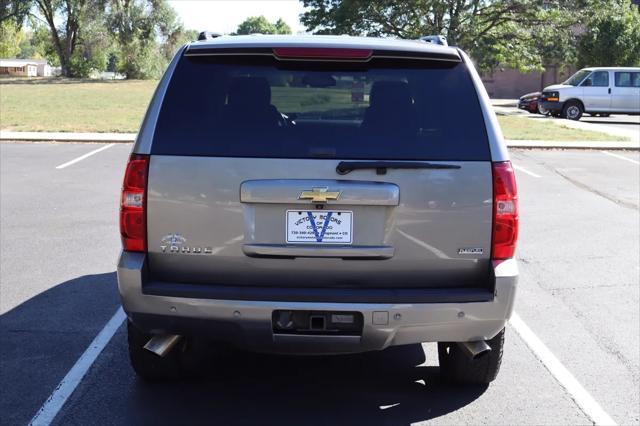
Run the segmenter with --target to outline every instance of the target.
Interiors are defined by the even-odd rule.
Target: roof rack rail
[[[445,36],[439,35],[430,35],[426,36],[420,37],[420,40],[430,43],[437,44],[444,46],[448,46],[448,44]]]
[[[222,34],[214,32],[208,31],[201,31],[198,36],[197,41],[212,40],[216,38],[221,36]]]

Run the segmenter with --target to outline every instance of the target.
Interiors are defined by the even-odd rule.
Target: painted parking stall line
[[[513,168],[518,171],[522,172],[535,178],[541,178],[541,176],[522,167],[512,163]]]
[[[57,386],[30,422],[29,425],[39,426],[44,425],[50,425],[86,374],[97,358],[112,338],[124,321],[126,316],[121,306],[94,339],[81,356]]]
[[[110,148],[114,146],[115,144],[116,143],[111,143],[95,150],[89,152],[81,156],[60,165],[56,166],[56,169],[63,169],[74,164],[83,160],[93,155]]]
[[[583,411],[596,425],[616,425],[616,423],[604,410],[601,406],[576,379],[573,375],[560,361],[514,311],[509,322],[511,326],[522,339],[529,348],[545,367]]]
[[[640,161],[635,160],[624,156],[613,153],[606,151],[602,150],[601,153],[612,157],[630,162],[637,165],[640,165]]]

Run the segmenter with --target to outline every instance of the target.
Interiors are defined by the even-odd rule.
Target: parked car
[[[640,114],[640,68],[628,67],[595,67],[580,70],[563,83],[549,86],[542,91],[541,105],[554,115],[558,115],[571,120],[579,120],[584,113],[606,116],[610,114],[621,114],[636,115]]]
[[[518,108],[525,110],[531,113],[538,114],[547,115],[549,112],[541,105],[539,101],[542,94],[541,92],[534,92],[523,95],[519,99]]]
[[[442,375],[452,380],[467,383],[490,383],[498,373],[503,352],[505,324],[512,312],[518,274],[514,253],[518,234],[518,199],[513,168],[486,91],[470,59],[459,49],[418,41],[332,36],[225,36],[189,43],[177,52],[154,94],[127,165],[121,198],[120,229],[123,245],[117,268],[119,290],[128,319],[130,361],[136,373],[149,380],[179,375],[194,343],[206,338],[258,352],[329,354],[375,351],[397,345],[437,342]]]

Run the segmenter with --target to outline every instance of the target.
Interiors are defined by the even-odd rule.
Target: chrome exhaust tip
[[[458,344],[463,350],[463,351],[470,359],[475,360],[480,358],[486,355],[491,351],[491,347],[483,339],[478,341],[466,342],[458,342]]]
[[[157,335],[153,337],[144,345],[144,349],[145,349],[161,357],[166,356],[171,350],[180,340],[182,336],[178,335],[171,335],[165,334],[163,335]]]

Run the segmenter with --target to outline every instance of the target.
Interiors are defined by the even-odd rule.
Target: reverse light
[[[126,168],[122,190],[120,212],[120,231],[124,250],[142,252],[146,252],[146,202],[147,180],[149,160],[149,155],[132,154]]]
[[[510,161],[493,163],[492,167],[493,181],[493,220],[492,243],[492,260],[502,260],[512,258],[515,252],[519,228],[519,214],[517,190],[514,171]]]

